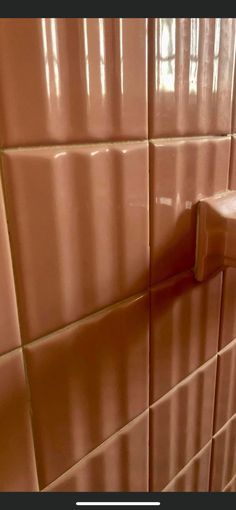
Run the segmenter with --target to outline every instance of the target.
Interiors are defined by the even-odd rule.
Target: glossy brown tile
[[[27,491],[34,491],[38,488],[32,433],[30,419],[29,397],[26,388],[22,353],[20,349],[12,353],[0,357],[0,412],[1,416],[0,423],[0,492]]]
[[[0,355],[16,348],[20,345],[20,335],[17,310],[15,290],[9,241],[8,234],[5,211],[1,181],[0,179]]]
[[[235,454],[236,442],[236,414],[216,435],[213,440],[212,460],[211,477],[211,492],[221,492],[232,479],[236,472],[236,458]]]
[[[159,491],[163,489],[191,459],[195,455],[202,449],[211,438],[212,431],[215,383],[216,363],[215,358],[205,364],[158,401],[150,409],[150,423],[151,427],[150,432],[150,491]]]
[[[26,357],[32,397],[33,420],[35,433],[38,470],[41,488],[54,480],[66,470],[119,429],[145,410],[148,405],[148,297],[144,295],[99,313],[73,326],[42,340],[29,344],[26,348]]]
[[[231,152],[230,167],[230,171],[229,188],[232,190],[236,190],[236,135],[235,135],[231,137]],[[236,105],[236,100],[235,103]]]
[[[49,486],[43,490],[47,492],[74,492],[78,491],[97,492],[148,492],[148,412],[137,418],[109,439]]]
[[[188,464],[165,488],[162,492],[208,492],[209,488],[210,459],[211,455],[211,443],[210,443],[199,452]]]
[[[229,268],[224,272],[223,285],[222,299],[221,318],[221,324],[220,347],[222,348],[228,344],[232,340],[236,337],[236,268]]]
[[[235,340],[227,346],[224,350],[219,353],[217,375],[217,391],[215,415],[215,433],[236,413],[236,340]]]
[[[230,146],[230,139],[226,137],[211,137],[207,138],[196,138],[173,140],[158,140],[150,143],[150,204],[151,265],[151,278],[152,284],[178,273],[194,267],[195,259],[196,229],[196,203],[205,196],[210,196],[218,192],[226,190],[228,181]]]
[[[36,145],[88,141],[139,139],[147,137],[147,22],[145,18],[34,18],[29,19],[0,19],[0,59],[1,63],[0,100],[1,121],[0,126],[0,138],[3,146],[13,146]]]
[[[236,492],[236,474],[235,476],[227,485],[224,490],[224,492]]]
[[[233,79],[235,36],[235,18],[153,18],[149,20],[150,32],[149,44],[150,64],[149,91],[149,121],[151,137],[182,136],[187,135],[216,134],[220,135],[230,133],[231,125],[231,102]]]
[[[202,284],[197,283],[192,272],[186,272],[162,283],[151,291],[151,336],[150,369],[151,380],[150,387],[150,398],[152,403],[163,395],[217,352],[219,328],[221,293],[221,283],[222,279],[220,274]]]
[[[110,304],[133,295],[146,289],[148,282],[149,251],[148,238],[149,223],[148,214],[148,182],[147,143],[143,142],[84,147],[42,148],[35,150],[8,151],[3,158],[3,168],[9,215],[9,223],[15,263],[16,267],[23,335],[26,342],[61,327]]]

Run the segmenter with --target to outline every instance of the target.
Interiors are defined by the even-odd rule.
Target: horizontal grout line
[[[173,482],[177,476],[181,475],[197,457],[203,453],[211,444],[212,442],[212,438],[209,440],[208,440],[206,444],[187,462],[181,470],[176,473],[168,482],[162,490],[163,491],[167,488],[169,484]]]
[[[66,474],[70,474],[70,472],[74,473],[73,472],[78,465],[85,462],[86,460],[91,458],[94,453],[99,452],[103,447],[108,445],[113,442],[114,439],[122,432],[126,431],[139,421],[143,416],[148,415],[149,408],[146,408],[139,414],[127,423],[124,426],[117,430],[107,438],[98,445],[98,446],[91,450],[85,455],[55,479],[46,486],[41,489],[43,491],[51,487],[57,481],[62,479]]]
[[[223,429],[227,428],[231,421],[232,422],[236,417],[236,413],[234,413],[224,424],[218,431],[213,434],[212,438],[216,438],[223,430]]]
[[[118,140],[98,141],[66,143],[45,144],[33,145],[18,146],[0,147],[0,153],[5,153],[13,151],[24,151],[31,150],[50,149],[54,149],[88,147],[98,147],[111,146],[123,144],[138,144],[146,142],[151,142],[178,141],[185,140],[217,139],[228,138],[226,137],[236,136],[236,133],[229,133],[225,134],[217,134],[195,135],[172,136],[152,138],[147,138]]]
[[[194,370],[184,378],[182,379],[163,395],[153,402],[149,407],[152,409],[158,404],[172,393],[177,389],[185,384],[197,373],[205,369],[207,365],[209,365],[213,362],[214,358],[217,359],[219,353],[217,352],[206,361]]]
[[[97,142],[93,142],[81,143],[77,142],[73,143],[67,143],[47,145],[43,145],[12,147],[0,148],[0,153],[7,153],[13,151],[24,151],[48,149],[61,149],[66,148],[64,149],[77,148],[81,148],[113,146],[127,144],[143,144],[149,141],[148,139],[144,138],[145,139],[124,140]]]

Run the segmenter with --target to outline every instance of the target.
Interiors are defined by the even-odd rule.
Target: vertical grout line
[[[150,174],[150,143],[149,139],[150,135],[149,116],[149,103],[150,71],[150,20],[148,17],[147,22],[147,65],[146,69],[147,91],[147,126],[148,134],[147,132],[148,146],[148,231],[149,253],[148,281],[148,331],[149,339],[148,362],[148,492],[150,492],[151,478],[151,470],[150,451],[151,447],[150,440],[150,375],[151,353],[151,295],[150,291],[151,279],[151,266],[150,262],[151,254],[151,228],[150,223],[151,219],[150,196],[150,187],[151,183]]]
[[[33,448],[35,461],[36,473],[37,479],[38,491],[40,491],[39,476],[38,466],[36,452],[35,441],[34,426],[33,428],[31,393],[26,362],[25,357],[23,339],[23,334],[22,329],[20,307],[20,301],[18,293],[18,288],[16,273],[16,265],[14,259],[14,252],[13,245],[10,232],[9,217],[8,213],[7,196],[3,172],[3,156],[0,152],[0,182],[2,185],[3,205],[5,210],[5,214],[7,227],[7,232],[9,244],[10,252],[10,261],[12,268],[14,284],[14,288],[16,301],[17,311],[19,327],[20,334],[21,344],[19,348],[21,350],[22,354],[24,371],[27,396],[29,411],[29,415],[31,427]]]

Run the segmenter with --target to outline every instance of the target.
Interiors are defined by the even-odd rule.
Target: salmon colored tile
[[[148,297],[144,295],[98,313],[79,323],[31,344],[26,347],[26,357],[31,390],[37,461],[40,484],[42,488],[47,485],[114,433],[146,409],[148,404]]]
[[[5,211],[3,199],[2,186],[0,180],[0,354],[12,350],[20,345],[20,336],[15,291],[13,274],[11,257],[8,234]]]
[[[17,275],[23,335],[25,341],[34,339],[117,301],[147,289],[148,281],[149,249],[148,240],[149,221],[148,216],[148,180],[147,143],[143,142],[84,147],[70,147],[17,150],[9,151],[4,155],[3,168],[9,214],[9,223]]]
[[[228,344],[232,340],[236,337],[236,268],[229,268],[224,271],[223,286],[222,300],[221,319],[221,324],[220,347],[222,348]]]
[[[43,490],[47,492],[117,492],[148,492],[148,413],[146,412],[125,427],[92,452],[67,472],[49,486]]]
[[[224,492],[236,492],[236,474],[235,476],[227,485],[224,490]]]
[[[29,410],[28,394],[26,388],[22,352],[18,350],[13,353],[6,354],[0,358],[0,407],[1,411],[0,430],[0,492],[31,491],[37,490],[37,479],[32,435]]]
[[[216,364],[215,358],[205,364],[158,401],[150,409],[150,449],[151,491],[161,491],[195,455],[202,449],[211,438],[212,433]]]
[[[209,488],[210,459],[211,455],[211,442],[206,447],[201,450],[188,464],[165,488],[162,492],[208,492]]]
[[[235,453],[236,445],[236,414],[216,435],[213,440],[213,449],[211,473],[211,492],[219,492],[223,491],[226,486],[232,479],[236,472],[236,457]]]
[[[231,137],[231,150],[230,169],[230,173],[229,188],[232,190],[236,190],[236,135],[235,135]],[[236,100],[235,103],[236,105]],[[236,113],[235,116],[236,118]],[[236,131],[236,126],[235,129]]]
[[[227,188],[228,178],[230,147],[230,137],[210,137],[208,138],[196,138],[173,140],[161,140],[150,142],[150,162],[151,182],[150,195],[151,217],[151,278],[152,284],[193,267],[195,262],[196,224],[196,203],[205,196],[210,196]]]
[[[152,137],[180,136],[206,134],[226,134],[231,132],[231,99],[233,80],[235,37],[235,18],[151,18],[150,23],[150,37],[149,42],[150,60],[149,114],[150,132]]]
[[[82,141],[139,139],[147,137],[147,22],[145,18],[60,18],[33,18],[29,19],[0,19],[0,60],[1,64],[0,99],[1,120],[0,124],[1,142],[4,146],[17,146],[75,142]]]
[[[236,340],[235,340],[227,346],[224,350],[219,353],[217,375],[217,393],[215,415],[215,433],[236,413]]]
[[[187,272],[166,281],[155,288],[151,291],[151,350],[150,354],[151,388],[150,398],[152,403],[162,396],[178,383],[210,358],[217,353],[219,328],[221,293],[221,273],[201,284],[197,283],[192,272]]]

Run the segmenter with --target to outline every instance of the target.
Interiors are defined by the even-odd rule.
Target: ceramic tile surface
[[[16,348],[20,345],[20,336],[18,319],[15,290],[13,273],[11,256],[5,211],[1,181],[0,179],[0,355]]]
[[[150,23],[150,37],[149,41],[150,59],[150,74],[149,89],[150,103],[149,120],[151,137],[187,136],[191,135],[220,134],[229,133],[231,128],[231,101],[233,81],[235,34],[235,18],[151,18]]]
[[[196,282],[191,272],[186,272],[163,283],[153,289],[151,293],[151,341],[150,372],[151,380],[150,393],[151,403],[162,396],[178,383],[215,354],[217,350],[219,327],[221,290],[221,273],[201,284]]]
[[[227,346],[224,350],[219,353],[218,365],[217,376],[218,374],[217,391],[216,401],[215,420],[215,433],[236,413],[236,340],[235,340]]]
[[[79,491],[114,492],[146,492],[148,487],[148,450],[147,446],[148,434],[148,420],[147,413],[135,420],[91,453],[59,479],[43,490],[50,492],[74,492]]]
[[[225,487],[232,479],[236,472],[236,458],[235,454],[236,442],[236,414],[216,435],[213,440],[212,472],[211,475],[211,492],[219,492],[223,491]]]
[[[3,157],[3,172],[9,212],[9,226],[12,239],[13,254],[18,270],[18,282],[23,334],[26,341],[36,338],[76,320],[105,306],[144,290],[148,284],[148,267],[149,259],[148,236],[148,187],[147,164],[147,145],[145,142],[94,147],[41,148],[37,150],[8,151]]]
[[[203,448],[210,439],[212,432],[216,366],[216,360],[213,359],[196,371],[188,378],[182,382],[153,405],[150,410],[151,430],[150,435],[151,449],[150,453],[151,471],[151,491],[161,491],[191,459],[199,450]]]
[[[30,418],[29,398],[27,394],[22,354],[20,349],[12,353],[0,357],[0,403],[1,415],[0,428],[1,432],[0,437],[0,492],[8,492],[34,491],[38,489],[32,432]]]
[[[0,19],[0,59],[1,63],[0,98],[1,119],[0,123],[1,143],[5,146],[16,146],[110,140],[141,139],[147,137],[147,23],[145,19],[101,18],[34,18],[29,19]]]
[[[195,258],[196,230],[196,203],[202,198],[223,191],[227,188],[230,150],[230,138],[198,138],[175,140],[160,140],[151,142],[150,149],[150,186],[151,224],[150,228],[151,258],[151,277],[152,285],[177,273],[194,268]]]
[[[222,301],[221,322],[221,326],[220,345],[222,349],[225,346],[236,337],[236,268],[228,268],[224,273]]]
[[[26,357],[32,396],[33,419],[36,441],[36,451],[40,485],[43,487],[50,483],[76,462],[148,407],[148,296],[142,296],[96,315],[66,330],[57,333],[48,338],[34,343],[26,347]]]

